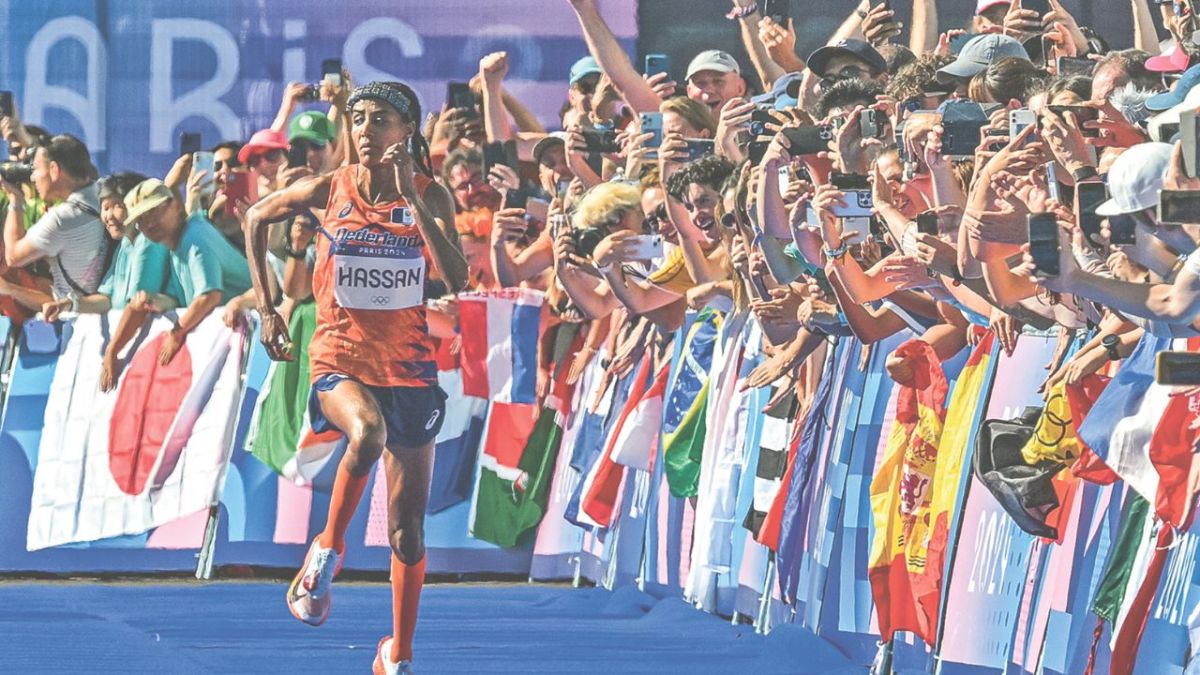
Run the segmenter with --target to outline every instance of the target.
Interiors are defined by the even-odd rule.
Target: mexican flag
[[[241,398],[241,374],[246,340],[243,331],[226,328],[218,310],[188,335],[184,345],[166,366],[159,363],[160,350],[174,321],[166,317],[156,318],[126,350],[124,370],[115,389],[103,394],[98,387],[101,359],[110,330],[120,319],[120,311],[107,316],[81,315],[62,331],[63,340],[47,403],[35,470],[27,535],[28,551],[143,532],[204,510],[215,504],[232,444],[231,438]]]
[[[295,305],[289,321],[289,330],[294,349],[294,361],[272,362],[265,385],[259,396],[248,436],[253,455],[275,471],[298,485],[306,485],[320,472],[333,454],[342,436],[334,431],[318,435],[312,432],[307,410],[310,387],[310,366],[308,350],[316,325],[316,306],[313,301]]]

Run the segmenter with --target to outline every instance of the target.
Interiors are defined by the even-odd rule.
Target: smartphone
[[[1067,204],[1064,200],[1063,187],[1057,177],[1056,161],[1049,161],[1044,166],[1044,172],[1047,183],[1048,193],[1049,198],[1061,204]]]
[[[705,156],[714,154],[715,150],[715,142],[710,139],[685,139],[687,147],[687,161],[691,162]]]
[[[1022,9],[1036,11],[1039,17],[1043,17],[1050,12],[1050,8],[1048,0],[1020,0],[1020,5]]]
[[[669,80],[670,76],[670,61],[668,55],[660,53],[650,53],[645,56],[644,65],[644,73],[646,77],[650,77],[660,73],[666,73]]]
[[[1056,65],[1055,49],[1057,45],[1048,35],[1042,35],[1040,41],[1041,59],[1046,69],[1048,70]]]
[[[842,236],[843,242],[847,243],[860,244],[866,241],[871,235],[870,230],[871,218],[866,216],[843,217],[842,224]]]
[[[1180,190],[1160,190],[1160,202],[1158,206],[1158,223],[1163,224],[1175,225],[1192,224],[1200,224],[1200,191],[1191,190],[1181,191]]]
[[[307,165],[307,148],[305,143],[295,143],[289,146],[287,153],[287,168],[297,168]]]
[[[757,165],[761,163],[770,144],[770,141],[751,141],[747,146],[748,159],[752,165]]]
[[[1083,136],[1088,137],[1098,137],[1099,133],[1099,129],[1090,129],[1083,126],[1086,122],[1098,121],[1099,117],[1099,113],[1098,109],[1087,106],[1073,105],[1048,105],[1048,110],[1065,119],[1064,114],[1070,111],[1075,117],[1077,122],[1080,126],[1080,131]]]
[[[502,208],[507,209],[525,209],[529,198],[528,193],[522,189],[511,189],[506,191],[503,203]]]
[[[1109,240],[1112,245],[1136,245],[1136,221],[1132,215],[1128,214],[1108,217],[1110,236]]]
[[[1096,215],[1096,209],[1109,198],[1107,186],[1103,182],[1097,181],[1078,182],[1075,187],[1075,206],[1074,211],[1077,216],[1077,221],[1087,243],[1094,248],[1099,247],[1094,241],[1100,239],[1103,217]]]
[[[477,106],[475,95],[467,83],[459,82],[447,82],[446,105],[452,109],[463,109],[475,111]]]
[[[752,111],[748,129],[750,134],[755,137],[765,135],[769,133],[767,124],[777,122],[766,108],[760,107]]]
[[[1156,354],[1156,366],[1155,379],[1157,384],[1169,386],[1193,386],[1200,385],[1200,353],[1183,351],[1161,351]]]
[[[938,236],[938,217],[936,213],[932,211],[926,211],[919,214],[916,219],[916,224],[918,233],[933,236]]]
[[[621,147],[617,139],[615,131],[606,129],[583,129],[582,133],[585,143],[585,150],[589,153],[620,153]]]
[[[229,217],[236,217],[235,208],[239,202],[244,201],[249,204],[255,204],[258,200],[258,190],[257,175],[244,171],[230,173],[225,190],[226,199],[225,208],[225,214]]]
[[[514,169],[518,168],[517,151],[515,141],[509,140],[501,142],[497,141],[485,144],[483,149],[484,161],[484,172],[486,176],[494,166],[501,165]]]
[[[1056,277],[1060,274],[1059,241],[1057,218],[1053,213],[1037,213],[1028,215],[1028,232],[1030,247],[1030,252],[1038,271],[1039,276],[1046,277]]]
[[[525,208],[528,216],[541,223],[545,223],[548,217],[550,203],[543,199],[532,197],[528,197]]]
[[[830,181],[833,186],[845,194],[844,201],[846,206],[838,206],[834,208],[833,214],[842,218],[869,218],[873,213],[873,205],[871,187],[866,176],[834,172],[830,177]]]
[[[342,63],[341,59],[324,59],[321,64],[323,81],[329,82],[334,86],[340,86],[342,83]]]
[[[1009,111],[1009,129],[1008,134],[1010,139],[1016,138],[1024,129],[1037,123],[1037,118],[1035,113],[1027,107]],[[989,132],[994,131],[989,128]]]
[[[1055,66],[1059,77],[1071,77],[1078,76],[1091,77],[1093,72],[1096,61],[1084,58],[1058,57]]]
[[[778,168],[777,175],[777,179],[778,191],[781,196],[786,194],[790,186],[791,176],[791,167],[786,165]]]
[[[981,105],[972,101],[960,100],[951,100],[942,105],[943,153],[959,160],[972,158],[982,139],[982,129],[990,124],[989,118]]]
[[[653,134],[653,137],[647,141],[646,148],[660,148],[663,140],[663,118],[662,113],[656,112],[650,113],[640,113],[639,117],[641,133],[646,134]]]
[[[0,117],[11,117],[13,114],[13,95],[11,91],[3,90],[5,91],[0,91]]]
[[[192,171],[196,174],[205,173],[205,177],[201,186],[201,196],[211,196],[214,190],[214,154],[210,152],[201,151],[193,153]]]
[[[179,155],[191,155],[201,150],[201,135],[198,133],[184,132],[179,135]]]
[[[794,157],[812,155],[829,150],[829,144],[834,136],[832,128],[826,124],[817,126],[787,127],[781,131],[789,143],[789,154]]]
[[[1196,109],[1184,111],[1180,115],[1180,133],[1185,174],[1189,177],[1194,178],[1200,177],[1200,132],[1200,117]]]
[[[633,259],[645,261],[661,258],[664,254],[663,239],[661,235],[653,234],[635,236],[630,240],[633,245],[633,249],[630,255]]]
[[[886,127],[886,121],[884,115],[875,109],[866,109],[861,112],[859,120],[862,138],[867,139],[879,139],[883,138]]]
[[[790,5],[789,0],[764,0],[761,6],[762,13],[765,18],[769,18],[778,25],[786,28],[788,19],[790,18]]]

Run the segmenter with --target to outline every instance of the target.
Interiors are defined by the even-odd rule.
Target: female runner
[[[354,90],[347,103],[351,141],[358,158],[329,174],[306,179],[267,197],[247,212],[245,232],[257,306],[262,319],[262,340],[272,360],[291,359],[288,326],[271,304],[265,262],[267,225],[325,207],[324,219],[316,232],[317,256],[313,274],[313,291],[317,305],[317,325],[310,347],[312,385],[308,410],[315,432],[336,428],[347,436],[347,449],[337,470],[326,527],[310,546],[304,565],[288,588],[287,603],[294,616],[307,624],[321,625],[330,611],[332,581],[342,560],[347,529],[376,462],[383,455],[387,484],[394,622],[392,634],[380,640],[374,664],[375,674],[412,673],[412,642],[425,567],[423,525],[432,472],[434,440],[443,422],[445,395],[438,386],[433,346],[426,323],[425,288],[429,276],[440,278],[453,293],[467,282],[467,264],[454,236],[447,234],[446,224],[453,222],[453,205],[447,190],[433,181],[428,146],[417,126],[422,116],[415,92],[400,82],[374,82]]]

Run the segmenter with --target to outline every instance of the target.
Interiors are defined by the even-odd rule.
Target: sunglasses
[[[644,221],[644,228],[648,233],[652,233],[660,228],[661,224],[667,222],[668,217],[665,204],[660,204],[653,212],[645,216]]]

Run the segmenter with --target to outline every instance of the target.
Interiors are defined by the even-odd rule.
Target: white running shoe
[[[373,675],[415,675],[411,661],[405,660],[395,663],[390,660],[390,655],[392,639],[389,635],[380,639],[375,660],[373,664]]]
[[[289,610],[299,620],[310,625],[319,626],[325,621],[329,614],[332,602],[332,581],[340,566],[340,557],[334,548],[322,548],[315,539],[306,556],[305,562],[288,588],[287,599]]]

